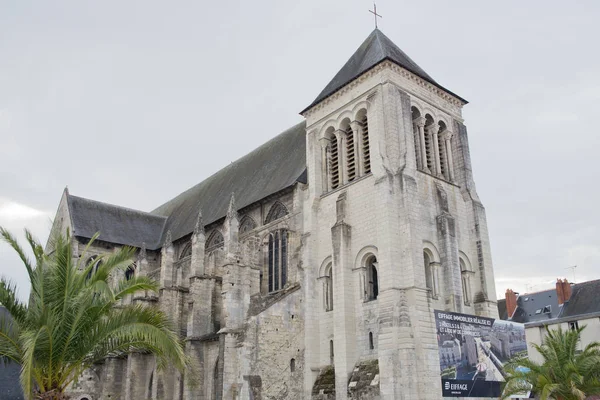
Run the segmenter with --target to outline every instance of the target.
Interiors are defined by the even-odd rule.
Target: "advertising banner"
[[[498,398],[501,394],[501,387],[505,374],[503,366],[506,361],[517,355],[527,355],[527,348],[524,325],[507,321],[464,314],[434,310],[436,323],[443,397],[487,397]]]

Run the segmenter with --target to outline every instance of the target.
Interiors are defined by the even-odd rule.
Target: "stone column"
[[[126,360],[124,359],[110,357],[105,360],[103,369],[102,390],[102,399],[121,400],[125,398],[122,396],[123,388],[123,377],[126,376]]]
[[[323,137],[319,139],[321,150],[321,159],[322,161],[320,170],[321,170],[322,189],[321,193],[328,192],[331,188],[331,183],[330,156],[330,152],[329,147],[331,140]]]
[[[453,182],[454,180],[454,171],[452,151],[452,143],[451,145],[452,132],[445,129],[442,133],[442,138],[445,142],[446,158],[448,175],[448,179]]]
[[[435,169],[435,173],[433,173],[437,176],[441,176],[441,165],[439,155],[438,127],[434,124],[430,126],[429,131],[433,139],[433,150],[434,154],[433,155],[435,162],[434,161]]]
[[[334,361],[335,373],[336,395],[337,400],[347,399],[347,388],[349,375],[353,369],[357,358],[356,354],[355,311],[355,305],[352,266],[352,261],[350,257],[350,243],[351,227],[344,221],[346,209],[346,193],[344,192],[338,198],[336,203],[337,215],[337,223],[331,228],[333,253],[332,259],[334,295],[337,300],[333,309],[334,339],[334,346],[335,356]]]
[[[420,141],[421,165],[421,169],[426,172],[431,173],[427,165],[427,157],[425,137],[425,133],[424,129],[426,121],[424,117],[420,117],[414,120],[416,124],[418,129]]]

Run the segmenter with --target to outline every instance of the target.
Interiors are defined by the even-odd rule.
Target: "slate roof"
[[[554,323],[564,321],[578,319],[588,314],[593,315],[600,315],[600,279],[571,285],[572,292],[571,297],[561,306],[558,305],[558,298],[555,288],[539,292],[522,294],[517,297],[517,307],[510,321],[535,325],[544,325],[546,321]],[[503,298],[497,302],[500,319],[508,320],[506,309],[506,303]],[[545,312],[549,309],[550,312]]]
[[[580,316],[585,314],[598,313],[600,312],[600,280],[595,280],[572,285],[572,294],[569,300],[565,304],[560,317],[571,317]]]
[[[207,225],[218,220],[226,215],[231,195],[234,192],[237,210],[241,209],[293,185],[297,182],[306,183],[306,142],[305,133],[306,123],[302,122],[290,128],[245,156],[237,160],[205,180],[152,211],[156,215],[169,216],[163,235],[163,240],[167,231],[171,230],[173,241],[193,232],[199,209],[203,214],[203,221]]]
[[[98,239],[112,243],[141,247],[144,241],[148,249],[156,249],[160,244],[161,234],[166,223],[167,217],[155,215],[149,213],[78,197],[69,194],[67,199],[73,230],[73,235],[79,237],[90,238],[97,232],[101,232]]]
[[[23,400],[24,398],[20,384],[19,378],[20,374],[20,366],[12,362],[4,363],[0,361],[0,399],[5,400]],[[5,307],[0,306],[0,320],[11,317]]]
[[[306,164],[306,156],[305,121],[290,128],[245,156],[227,166],[210,177],[149,213],[100,202],[70,195],[67,198],[74,236],[91,238],[96,232],[100,232],[99,239],[107,242],[140,247],[144,241],[148,249],[159,249],[163,244],[167,231],[171,230],[173,241],[193,232],[199,210],[202,209],[204,225],[207,225],[224,217],[227,211],[231,195],[234,193],[238,210],[300,182],[307,183]]]
[[[517,308],[511,320],[515,322],[524,323],[540,321],[556,318],[561,313],[555,288],[548,290],[520,295],[517,300]]]
[[[441,89],[457,97],[466,104],[466,100],[458,96],[440,85],[395,44],[377,28],[366,38],[366,39],[334,77],[311,104],[301,112],[301,114],[331,95],[361,75],[387,59],[402,67]]]

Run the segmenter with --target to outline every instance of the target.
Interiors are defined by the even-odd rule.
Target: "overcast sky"
[[[18,233],[27,226],[45,241],[64,186],[68,185],[72,194],[148,211],[195,184],[302,119],[297,113],[311,102],[372,30],[371,2],[362,0],[305,1],[54,1],[0,0],[0,224]],[[484,1],[478,0],[399,1],[379,0],[380,29],[442,85],[470,101],[464,109],[478,193],[486,207],[499,297],[509,287],[519,291],[550,288],[557,277],[574,278],[569,266],[576,265],[576,281],[600,278],[599,139],[597,116],[600,111],[600,23],[600,2],[593,0],[572,2],[541,0]],[[0,243],[0,273],[19,283],[23,299],[28,292],[24,269],[9,247]]]

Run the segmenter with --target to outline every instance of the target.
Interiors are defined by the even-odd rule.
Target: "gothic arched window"
[[[239,234],[242,235],[256,228],[256,223],[250,216],[246,215],[241,219],[239,227]]]
[[[125,271],[125,279],[128,281],[132,279],[135,275],[135,264],[131,264],[133,265],[129,265]]]
[[[212,249],[217,248],[223,246],[224,242],[224,240],[223,235],[219,231],[215,229],[209,237],[206,243],[206,249]]]
[[[265,222],[265,225],[269,223],[285,216],[289,213],[287,209],[281,202],[277,201],[271,207],[267,215]]]
[[[367,259],[366,266],[367,290],[367,300],[373,300],[377,299],[379,291],[378,276],[377,266],[378,266],[377,260],[375,256],[372,256]]]
[[[86,277],[86,280],[88,280],[97,272],[102,262],[101,258],[99,261],[98,256],[95,255],[90,257],[86,263],[86,268],[89,268],[89,271]]]
[[[268,265],[268,291],[273,292],[282,289],[285,285],[287,281],[287,273],[288,241],[288,233],[286,229],[281,229],[269,234],[268,245],[268,255],[267,259]]]
[[[192,253],[192,249],[191,242],[188,242],[183,248],[180,257],[180,259],[182,259],[186,257],[191,256]]]

